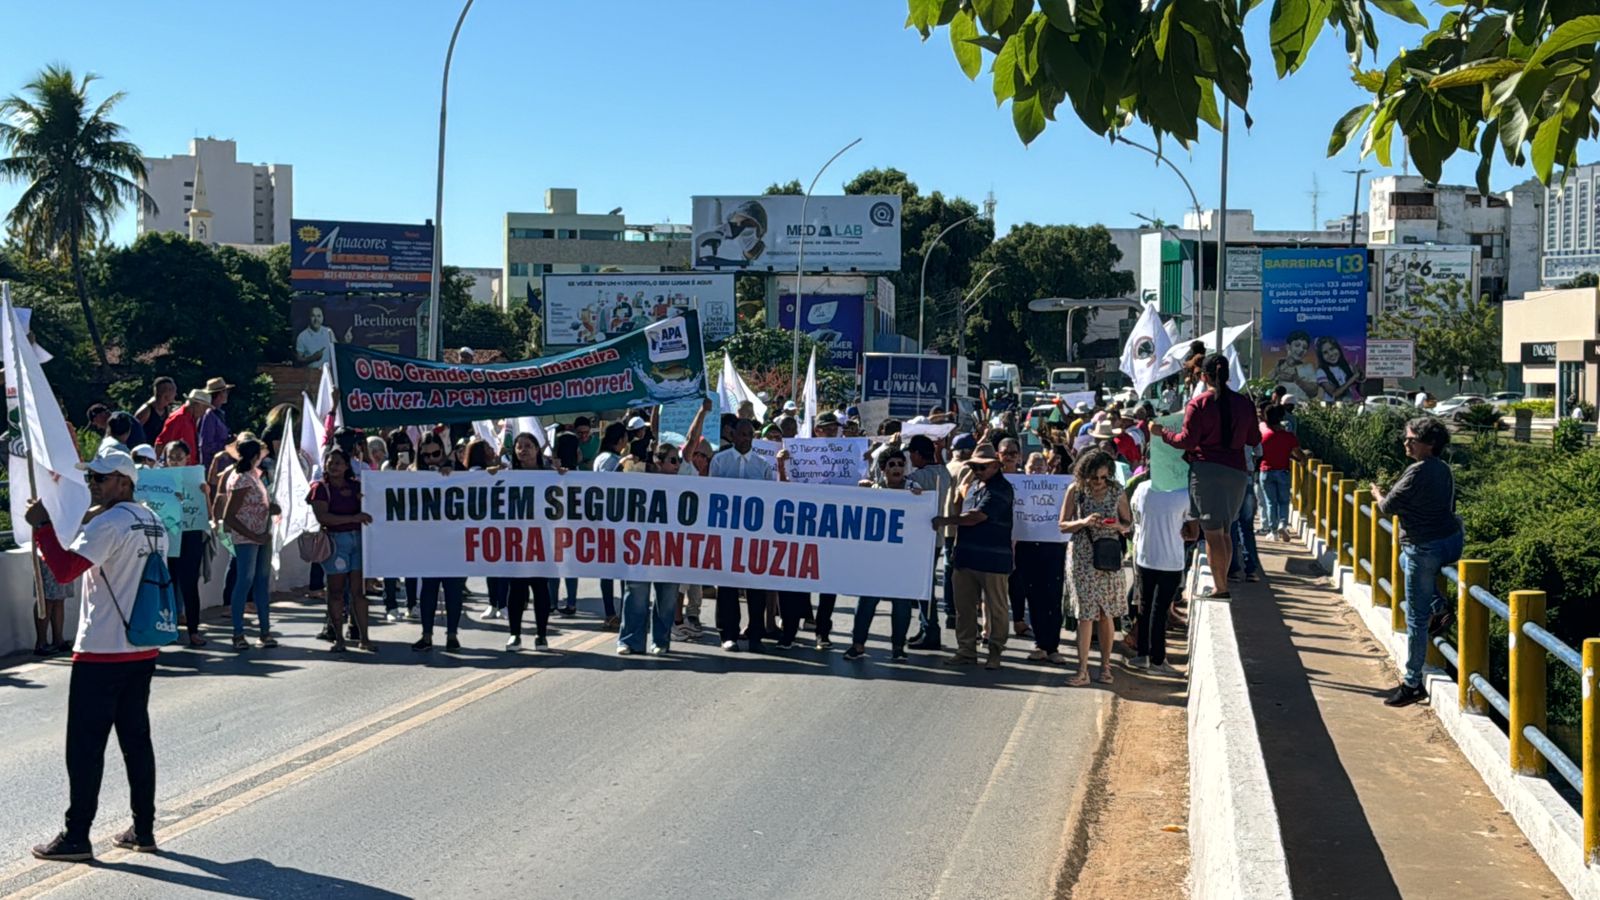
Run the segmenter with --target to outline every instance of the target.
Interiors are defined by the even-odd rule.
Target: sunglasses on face
[[[676,464],[680,462],[680,457],[676,456],[662,456],[658,458],[660,462],[672,464]]]
[[[86,474],[86,479],[89,483],[98,484],[102,483],[111,477],[111,473],[98,473],[90,472]]]
[[[442,458],[444,455],[443,451],[435,450],[424,451],[422,455],[424,459],[435,460]]]
[[[1099,473],[1087,476],[1085,480],[1092,482],[1104,482],[1109,480],[1109,474],[1105,473]]]

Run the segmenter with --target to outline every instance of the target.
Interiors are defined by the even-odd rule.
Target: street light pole
[[[1362,176],[1370,171],[1364,167],[1353,170],[1345,170],[1345,174],[1351,174],[1355,176],[1355,191],[1352,212],[1350,220],[1350,247],[1356,247],[1357,229],[1359,211],[1361,182]]]
[[[965,324],[967,316],[989,293],[1002,286],[1005,282],[997,282],[974,296],[977,291],[977,286],[958,305],[958,315],[957,356],[958,360],[964,359],[965,353]],[[990,272],[997,271],[999,266]]]
[[[923,323],[924,319],[925,301],[926,292],[925,288],[926,270],[932,251],[948,233],[963,224],[977,217],[975,213],[961,219],[942,230],[935,238],[933,242],[926,247],[919,277],[918,354],[925,352]]]
[[[819,170],[807,189],[802,205],[801,225],[797,256],[796,275],[795,304],[793,320],[793,343],[790,398],[794,398],[798,391],[801,323],[803,304],[803,258],[806,235],[809,227],[807,212],[810,197],[817,183],[829,166],[849,149],[860,143],[862,139],[858,137],[837,151]]]
[[[1229,146],[1229,124],[1231,116],[1231,104],[1225,96],[1222,114],[1218,236],[1217,241],[1217,270],[1213,293],[1214,323],[1216,337],[1213,345],[1215,352],[1222,353],[1224,294],[1224,286],[1226,263],[1227,201]],[[1197,326],[1196,335],[1201,333]]]
[[[1196,194],[1189,181],[1181,170],[1159,151],[1117,134],[1116,141],[1137,148],[1153,156],[1159,164],[1164,164],[1177,175],[1191,197],[1192,207],[1195,211],[1198,236],[1197,240],[1198,254],[1196,262],[1194,297],[1195,337],[1199,336],[1201,332],[1204,293],[1203,288],[1203,271],[1205,248],[1205,233],[1203,211]],[[1214,291],[1221,291],[1222,273],[1225,268],[1225,263],[1219,267],[1218,279]],[[1183,246],[1183,239],[1175,235],[1179,242],[1180,250]]]
[[[428,347],[425,358],[434,359],[439,358],[441,274],[442,262],[442,208],[443,204],[448,85],[449,74],[455,46],[466,16],[475,0],[466,0],[451,36],[444,65],[441,92],[436,179],[436,198],[429,305]]]

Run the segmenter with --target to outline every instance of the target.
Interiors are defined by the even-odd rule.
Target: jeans
[[[664,650],[670,646],[670,633],[674,623],[678,587],[677,583],[626,581],[624,591],[618,647],[626,647],[636,653],[644,653],[646,633],[648,630],[651,644]]]
[[[1163,664],[1166,659],[1166,634],[1169,611],[1178,593],[1183,577],[1183,571],[1165,571],[1139,567],[1138,572],[1140,587],[1139,620],[1137,640],[1138,655],[1146,656],[1152,665]]]
[[[1265,511],[1265,523],[1269,530],[1275,532],[1287,526],[1290,507],[1290,471],[1285,469],[1263,471],[1260,475],[1260,482],[1264,499]]]
[[[919,623],[923,641],[930,645],[938,645],[942,638],[939,607],[939,592],[935,590],[930,592],[929,599],[918,603]],[[942,579],[944,601],[947,614],[954,615],[954,604],[952,586],[952,569],[950,563],[951,546],[944,543],[942,551],[944,558],[944,567],[942,578],[936,577],[933,585],[936,589]],[[936,571],[938,562],[936,557]]]
[[[1059,652],[1064,615],[1063,608],[1065,561],[1067,544],[1023,541],[1015,543],[1015,567],[1009,583],[1013,622],[1018,620],[1017,608],[1026,604],[1035,645],[1047,653]]]
[[[891,646],[896,651],[903,649],[905,645],[913,607],[917,605],[917,601],[907,599],[868,597],[859,597],[855,610],[852,633],[852,643],[863,647],[868,639],[873,618],[881,600],[887,599],[891,606]]]
[[[69,803],[64,828],[69,841],[87,842],[96,816],[107,742],[114,728],[127,770],[135,835],[143,839],[152,836],[155,811],[156,771],[148,708],[150,686],[157,660],[153,658],[122,663],[88,662],[74,663],[71,668],[66,729],[66,759],[69,781]]]
[[[1247,575],[1259,573],[1260,569],[1254,522],[1257,510],[1257,503],[1253,491],[1247,489],[1239,515],[1231,526],[1231,537],[1234,549],[1230,562],[1228,575],[1232,576],[1241,572]]]
[[[269,613],[270,601],[269,585],[271,553],[271,545],[235,543],[235,557],[239,572],[231,597],[231,611],[234,637],[242,637],[244,633],[245,604],[254,594],[261,636],[267,635],[270,625]]]
[[[179,555],[168,560],[175,587],[183,602],[187,631],[192,636],[197,635],[200,627],[200,605],[199,582],[205,535],[202,531],[184,531],[181,537]]]
[[[1403,542],[1400,562],[1404,577],[1404,598],[1408,605],[1406,612],[1408,653],[1404,676],[1405,685],[1420,688],[1422,670],[1430,640],[1428,626],[1433,613],[1444,609],[1444,600],[1437,592],[1437,580],[1441,569],[1458,561],[1463,553],[1464,535],[1458,531],[1452,536],[1419,543]]]
[[[568,612],[575,611],[577,602],[579,578],[566,578],[564,580],[566,589],[567,601],[564,609]]]
[[[445,600],[447,635],[452,636],[457,634],[462,615],[465,590],[465,578],[422,578],[420,586],[422,609],[422,632],[424,637],[431,638],[436,615],[439,595],[442,588]]]

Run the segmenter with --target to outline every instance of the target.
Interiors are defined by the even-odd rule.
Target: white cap
[[[783,412],[790,413],[798,411],[798,406],[795,401],[790,400],[785,402],[782,409]]]
[[[458,355],[463,357],[468,356],[475,356],[474,350],[470,347],[464,346],[458,350]]]
[[[648,422],[639,416],[635,415],[627,421],[625,427],[627,431],[633,431],[648,427]]]
[[[153,447],[149,444],[141,444],[132,448],[131,455],[135,461],[147,459],[152,461],[156,461],[158,457]]]
[[[80,463],[78,467],[83,470],[97,474],[121,474],[133,482],[137,482],[137,468],[132,456],[120,450],[109,450],[87,463]]]

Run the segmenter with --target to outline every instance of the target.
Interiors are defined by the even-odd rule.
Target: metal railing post
[[[1331,466],[1325,466],[1322,478],[1321,490],[1322,498],[1318,537],[1322,539],[1325,544],[1330,542],[1335,520],[1335,487],[1342,474],[1333,470]]]
[[[1401,562],[1402,552],[1398,538],[1400,526],[1399,517],[1394,515],[1391,519],[1389,566],[1390,573],[1389,578],[1392,590],[1391,597],[1391,627],[1393,631],[1403,632],[1407,629],[1403,603],[1405,595],[1405,577]]]
[[[1352,530],[1351,526],[1354,519],[1354,504],[1346,499],[1348,494],[1355,490],[1356,480],[1340,478],[1335,485],[1335,489],[1337,501],[1334,508],[1336,512],[1335,535],[1335,566],[1354,566],[1349,546],[1351,542]]]
[[[1535,746],[1525,737],[1524,730],[1530,725],[1542,732],[1546,729],[1546,649],[1522,633],[1523,625],[1530,623],[1545,626],[1546,594],[1541,591],[1515,591],[1510,594],[1509,651],[1509,726],[1510,762],[1514,773],[1539,777],[1546,772],[1546,762]]]
[[[1378,571],[1374,565],[1371,575],[1363,569],[1362,561],[1372,565],[1371,554],[1373,545],[1370,534],[1372,523],[1371,514],[1363,514],[1362,507],[1372,504],[1372,495],[1370,489],[1356,490],[1353,505],[1353,556],[1352,565],[1355,584],[1371,585],[1376,594],[1375,576]]]
[[[1323,526],[1325,507],[1325,490],[1326,476],[1332,467],[1325,463],[1320,463],[1314,468],[1312,489],[1313,493],[1312,502],[1312,517],[1310,533],[1314,539],[1320,539],[1323,534]]]
[[[1596,672],[1600,665],[1600,638],[1589,638],[1584,641],[1582,651],[1581,693],[1582,699],[1582,754],[1581,763],[1583,775],[1582,810],[1584,829],[1584,860],[1586,865],[1593,866],[1600,862],[1600,784],[1595,784],[1600,778],[1600,738],[1596,731],[1600,728],[1600,687],[1596,681]]]
[[[1459,575],[1457,597],[1457,658],[1458,701],[1462,710],[1486,713],[1489,707],[1487,701],[1472,689],[1470,682],[1473,673],[1489,678],[1488,643],[1490,624],[1490,612],[1469,594],[1472,587],[1486,587],[1488,583],[1489,565],[1487,561],[1462,559],[1457,566]]]

